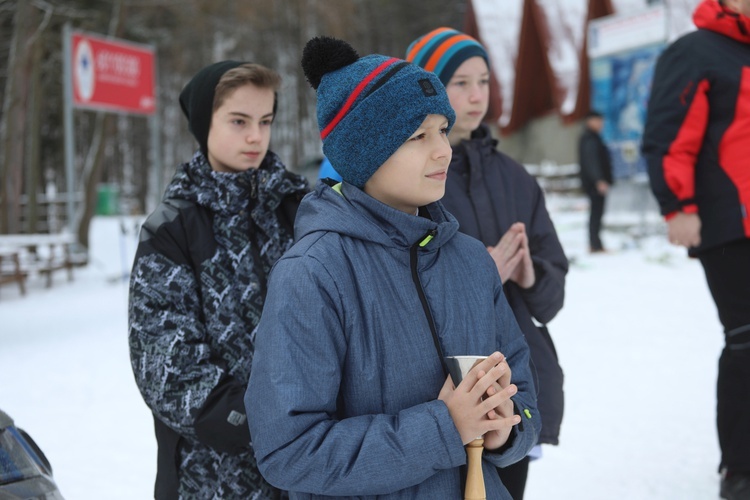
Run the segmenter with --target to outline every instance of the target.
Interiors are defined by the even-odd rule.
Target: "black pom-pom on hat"
[[[349,65],[355,62],[359,59],[359,55],[353,47],[343,40],[325,36],[311,38],[304,47],[301,63],[305,76],[312,87],[317,90],[323,76],[328,73],[339,69]]]

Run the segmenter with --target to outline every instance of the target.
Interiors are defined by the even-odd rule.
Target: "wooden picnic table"
[[[21,270],[19,252],[15,250],[0,248],[0,285],[14,282],[18,284],[21,294],[25,296],[25,284],[26,274]]]
[[[51,288],[53,272],[60,270],[67,270],[68,280],[73,281],[73,268],[75,264],[71,252],[71,247],[76,241],[75,236],[69,233],[61,233],[57,234],[8,234],[0,235],[0,284],[12,282],[17,282],[23,295],[25,291],[25,281],[30,274],[37,274],[46,276],[46,286]]]

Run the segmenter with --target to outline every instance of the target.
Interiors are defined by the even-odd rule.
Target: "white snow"
[[[560,447],[543,446],[544,457],[531,464],[526,500],[571,499],[709,499],[718,497],[718,448],[714,422],[716,365],[722,345],[721,327],[699,263],[665,242],[660,224],[652,212],[609,210],[604,242],[617,252],[590,256],[585,250],[586,200],[550,197],[548,203],[567,254],[575,260],[568,276],[565,307],[549,326],[565,371],[566,406]],[[55,276],[53,288],[46,289],[41,279],[31,277],[25,298],[13,284],[0,286],[0,407],[35,438],[52,463],[58,484],[66,499],[152,499],[157,455],[151,417],[137,390],[129,364],[127,341],[127,283],[117,279],[129,266],[135,247],[134,218],[96,217],[92,225],[92,265],[75,271],[75,280],[68,283],[63,272]],[[635,240],[624,228],[628,227],[658,233]]]

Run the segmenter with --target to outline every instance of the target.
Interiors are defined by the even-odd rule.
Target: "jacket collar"
[[[295,239],[298,240],[308,234],[319,231],[333,232],[388,247],[408,248],[421,241],[430,233],[434,233],[433,238],[423,248],[427,251],[438,248],[451,239],[458,230],[458,222],[439,202],[431,203],[419,212],[429,211],[430,218],[407,214],[391,207],[373,198],[357,187],[344,182],[338,190],[319,182],[314,192],[308,195],[300,205],[295,226]]]
[[[481,155],[486,154],[486,152],[495,150],[499,141],[493,137],[488,126],[484,124],[480,124],[480,126],[472,132],[470,138],[462,141],[457,145],[453,147],[453,154],[450,165],[450,170],[461,173],[481,167],[481,165],[476,165],[471,160],[472,152],[477,152]]]
[[[165,193],[165,198],[185,199],[223,215],[233,215],[249,208],[253,211],[268,212],[276,209],[284,197],[296,194],[303,194],[309,190],[309,185],[303,177],[288,172],[277,155],[269,150],[259,168],[240,172],[215,172],[202,152],[198,151],[188,163],[182,164],[175,174]]]

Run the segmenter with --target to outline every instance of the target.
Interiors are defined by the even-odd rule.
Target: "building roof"
[[[490,111],[488,116],[497,122],[502,132],[508,134],[521,128],[532,119],[556,112],[566,122],[576,121],[585,115],[589,107],[589,79],[587,49],[587,28],[592,20],[606,17],[635,15],[657,5],[665,9],[667,42],[692,29],[692,10],[701,0],[666,0],[659,2],[644,0],[501,0],[469,0],[464,31],[482,41],[490,56],[492,78]]]

